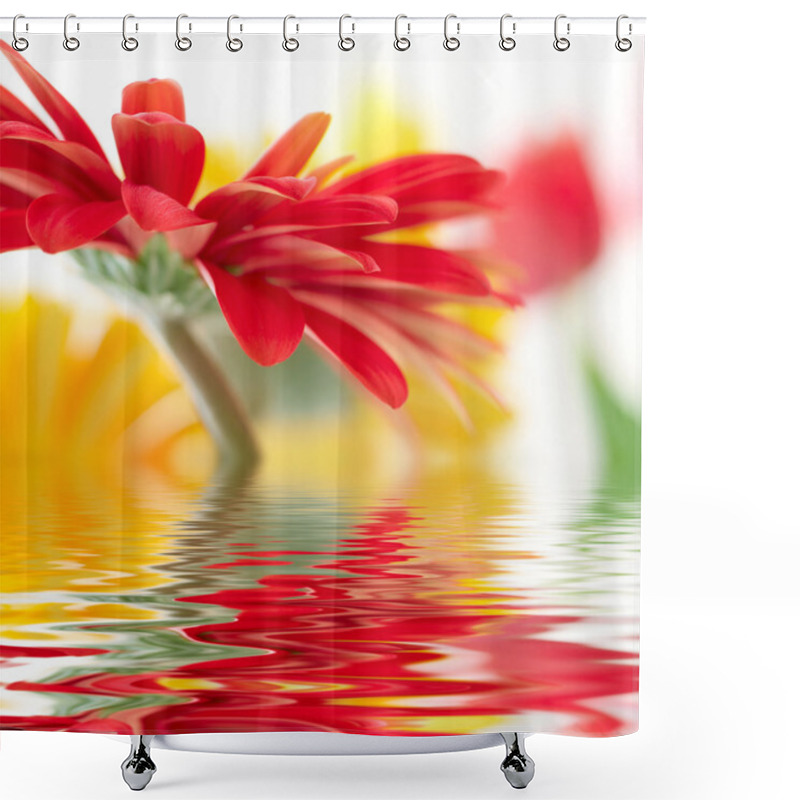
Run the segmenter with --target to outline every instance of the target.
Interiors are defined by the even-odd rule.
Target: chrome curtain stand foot
[[[535,766],[533,761],[525,750],[524,733],[502,733],[506,748],[506,756],[502,762],[500,767],[510,785],[517,789],[524,789],[534,777]]]
[[[150,745],[154,737],[153,735],[131,735],[131,749],[128,756],[123,762],[121,766],[123,778],[128,786],[135,791],[139,791],[145,788],[149,783],[156,771],[156,766],[150,755]]]

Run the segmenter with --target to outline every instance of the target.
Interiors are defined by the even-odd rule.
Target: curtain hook
[[[399,51],[404,51],[409,49],[411,45],[411,42],[408,36],[402,37],[399,34],[399,21],[402,19],[407,19],[406,15],[402,14],[395,17],[394,32],[395,36],[394,47]],[[410,23],[407,23],[407,33],[410,33]]]
[[[632,46],[632,41],[628,38],[622,38],[620,34],[621,22],[624,19],[629,19],[628,15],[621,15],[617,17],[616,24],[616,39],[615,46],[618,51],[622,52],[626,52],[630,50]],[[628,22],[628,30],[629,36],[632,32],[632,25]]]
[[[188,15],[184,13],[177,16],[175,25],[176,37],[175,45],[177,49],[184,52],[191,48],[192,44],[192,40],[187,36],[182,35],[180,28],[181,19],[187,19]],[[191,22],[189,25],[189,29],[191,32]]]
[[[64,35],[63,46],[66,50],[71,51],[77,50],[80,45],[80,40],[76,37],[69,35],[68,28],[68,23],[70,19],[74,19],[76,15],[74,14],[67,14],[64,18]],[[76,25],[76,30],[80,28]]]
[[[516,45],[516,40],[510,36],[506,36],[504,31],[505,21],[507,19],[512,19],[512,14],[503,14],[500,20],[500,40],[499,47],[505,51],[509,51],[514,49]],[[512,22],[512,33],[516,33],[516,24]]]
[[[227,37],[226,48],[231,52],[237,52],[242,49],[243,43],[241,39],[232,37],[231,34],[231,24],[234,19],[240,19],[237,15],[228,16],[226,32]],[[240,32],[242,29],[241,24],[240,26]]]
[[[344,37],[343,32],[343,24],[345,19],[352,19],[351,15],[345,14],[339,18],[339,40],[338,45],[341,50],[346,51],[352,50],[355,46],[355,42],[353,38],[349,37]],[[355,32],[355,24],[351,22],[352,26],[352,32]]]
[[[455,36],[450,36],[448,30],[449,24],[449,20],[458,18],[455,14],[447,14],[444,20],[444,39],[443,46],[449,51],[456,51],[460,46],[460,40]],[[456,22],[456,33],[460,33],[460,23]]]
[[[125,50],[130,52],[136,50],[139,45],[138,39],[128,36],[127,29],[127,24],[129,19],[135,19],[134,15],[130,14],[126,14],[123,18],[122,25],[122,41],[121,45]],[[135,24],[135,30],[138,30],[138,24]]]
[[[25,50],[29,47],[29,42],[26,38],[18,36],[17,31],[17,24],[19,19],[25,19],[25,15],[18,14],[14,16],[12,24],[12,45],[15,50],[20,52]],[[27,22],[26,24],[26,32],[27,30]]]
[[[284,17],[283,26],[283,41],[282,45],[283,49],[289,52],[296,51],[299,47],[299,42],[297,38],[291,37],[288,36],[288,26],[289,20],[293,20],[297,18],[292,15],[288,15]],[[299,25],[295,29],[299,31]]]
[[[554,24],[554,35],[555,39],[553,45],[556,50],[563,52],[569,49],[571,43],[570,43],[569,39],[564,36],[559,36],[558,26],[559,28],[559,20],[568,18],[565,14],[560,14],[555,17]],[[567,21],[566,28],[566,34],[569,35],[570,31],[570,23]]]

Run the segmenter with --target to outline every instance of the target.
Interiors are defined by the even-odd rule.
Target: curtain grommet
[[[64,33],[63,46],[65,50],[73,52],[79,48],[80,44],[80,40],[76,37],[69,34],[68,27],[69,20],[75,18],[76,14],[67,14],[64,18]],[[79,30],[79,25],[76,24],[76,30]]]
[[[299,48],[300,44],[297,38],[291,37],[288,36],[288,28],[289,20],[293,20],[297,18],[291,14],[284,17],[283,26],[283,39],[282,46],[285,51],[290,52],[294,52]],[[296,26],[296,30],[299,30],[299,26]]]
[[[16,51],[21,52],[25,50],[29,47],[29,43],[28,38],[20,37],[17,32],[17,28],[18,20],[25,19],[25,15],[18,14],[13,17],[12,28],[12,46]]]
[[[340,50],[348,52],[354,49],[355,45],[355,40],[350,36],[345,37],[343,31],[344,19],[352,19],[351,15],[345,14],[339,18],[339,37],[338,46]],[[355,32],[355,24],[351,22],[352,26],[352,32]]]
[[[506,52],[513,50],[516,46],[516,40],[511,36],[507,36],[505,33],[505,21],[512,18],[512,14],[503,14],[500,19],[500,36],[499,47]],[[516,33],[516,23],[512,22],[512,33]]]
[[[615,48],[620,52],[628,52],[632,47],[632,43],[631,39],[621,36],[620,32],[622,20],[630,18],[626,15],[621,15],[617,17],[616,24],[616,37]],[[632,34],[632,26],[630,22],[628,24],[628,35]]]
[[[458,17],[454,14],[448,14],[444,19],[444,38],[443,45],[445,49],[452,52],[458,49],[461,43],[459,37],[449,35],[449,21]],[[456,25],[456,34],[460,33],[460,24],[457,20]]]
[[[128,35],[127,28],[128,20],[136,18],[131,14],[127,14],[123,16],[122,27],[122,40],[121,45],[123,49],[129,52],[135,51],[139,47],[139,42],[137,38]],[[135,30],[138,30],[138,25],[135,24]]]
[[[571,42],[567,37],[570,33],[570,23],[566,22],[566,36],[559,36],[559,21],[562,19],[567,19],[567,15],[560,14],[555,17],[554,24],[554,40],[553,45],[556,50],[560,52],[564,52],[569,49]]]
[[[243,48],[243,44],[242,40],[236,37],[232,37],[231,32],[231,25],[232,21],[240,18],[236,15],[230,15],[227,20],[226,35],[227,36],[226,47],[230,52],[238,52]],[[240,24],[240,31],[242,29]]]
[[[397,16],[396,15],[394,26],[394,46],[396,50],[403,52],[408,50],[411,46],[411,41],[408,35],[410,32],[410,23],[407,23],[407,36],[400,36],[399,29],[399,21],[402,19],[407,19],[407,15],[402,14]]]
[[[188,18],[188,14],[179,14],[176,18],[175,30],[176,36],[175,46],[179,51],[184,52],[190,49],[193,43],[191,38],[182,34],[180,28],[181,20]],[[189,23],[189,30],[191,33],[191,23]]]

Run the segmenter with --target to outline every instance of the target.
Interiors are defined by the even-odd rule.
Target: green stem
[[[259,448],[244,408],[219,365],[194,337],[189,326],[189,320],[214,306],[213,296],[193,267],[172,250],[162,233],[150,239],[134,260],[101,249],[80,248],[70,252],[88,279],[119,299],[123,307],[135,306],[136,317],[162,351],[171,356],[206,428],[216,444],[218,452],[217,478],[230,482],[251,476],[259,459]]]
[[[259,449],[253,430],[241,401],[233,392],[222,370],[191,333],[186,318],[161,316],[157,314],[144,314],[144,322],[152,338],[172,357],[205,427],[217,445],[221,468],[228,472],[251,472],[259,459]]]

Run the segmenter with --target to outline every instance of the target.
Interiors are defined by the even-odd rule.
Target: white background
[[[796,756],[800,746],[800,624],[798,488],[800,446],[798,348],[800,341],[800,221],[800,117],[797,112],[797,41],[800,34],[800,7],[784,3],[640,2],[623,7],[601,0],[554,4],[415,1],[400,5],[348,0],[347,7],[305,0],[282,6],[240,0],[235,8],[215,3],[142,0],[125,7],[113,1],[64,3],[36,0],[35,6],[5,7],[4,14],[63,15],[247,15],[473,15],[647,16],[645,86],[644,388],[641,732],[631,737],[601,741],[539,736],[527,740],[538,770],[527,795],[543,800],[673,800],[761,798],[782,800],[799,796]],[[447,755],[327,758],[228,756],[154,751],[160,769],[146,793],[161,800],[352,798],[487,798],[512,796],[498,768],[501,749]],[[96,800],[129,796],[118,769],[128,747],[99,735],[1,732],[0,789],[7,800],[49,798]]]

